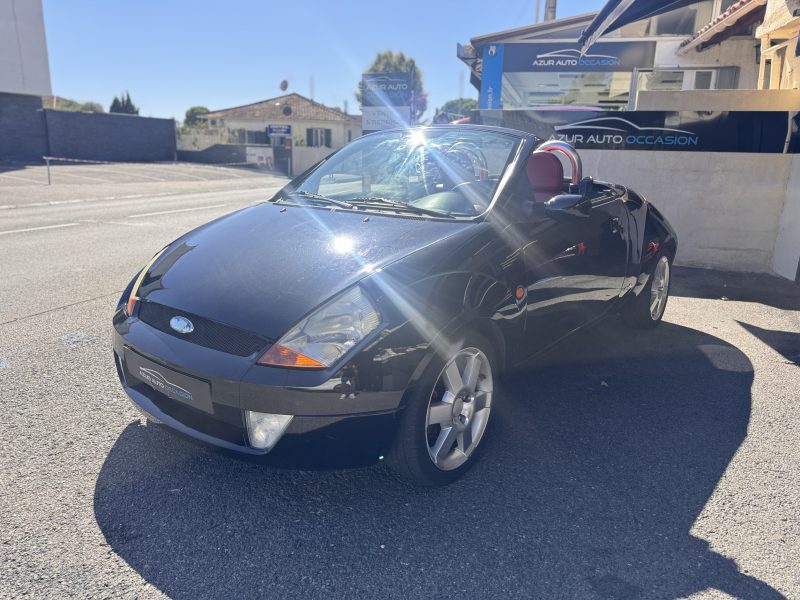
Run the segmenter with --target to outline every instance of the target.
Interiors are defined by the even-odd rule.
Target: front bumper
[[[162,333],[135,319],[114,325],[114,357],[120,382],[133,403],[154,422],[195,440],[246,456],[279,465],[316,467],[361,465],[376,461],[389,450],[396,426],[403,391],[358,390],[342,385],[342,374],[302,373],[252,365],[253,361],[205,348]],[[245,421],[245,410],[294,415],[292,422],[272,450],[267,451],[250,446]],[[169,395],[140,378],[140,361],[166,372],[171,380],[174,374],[181,377],[180,383],[187,387],[184,381],[199,381],[209,391],[210,401],[201,405]]]

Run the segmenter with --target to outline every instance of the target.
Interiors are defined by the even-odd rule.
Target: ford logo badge
[[[170,327],[177,332],[183,334],[187,334],[191,333],[194,329],[194,325],[188,318],[181,316],[174,316],[170,321]]]

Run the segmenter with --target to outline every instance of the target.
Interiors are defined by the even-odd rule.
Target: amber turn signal
[[[257,364],[268,366],[317,369],[325,368],[325,365],[311,358],[278,344],[274,344],[258,359]]]
[[[135,305],[139,298],[138,293],[140,287],[147,273],[155,262],[160,257],[167,247],[166,247],[157,252],[142,270],[139,274],[132,288],[126,304],[125,313],[128,317],[132,316]]]

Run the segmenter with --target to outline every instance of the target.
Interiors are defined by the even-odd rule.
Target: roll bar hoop
[[[568,159],[571,165],[571,183],[576,185],[579,184],[582,178],[582,163],[580,157],[575,149],[569,144],[559,141],[546,141],[536,148],[535,152],[557,152],[562,154]]]

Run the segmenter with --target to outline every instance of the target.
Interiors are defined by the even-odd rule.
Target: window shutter
[[[332,130],[330,129],[325,129],[325,146],[329,148],[333,147],[332,146]]]
[[[314,133],[312,128],[307,128],[306,132],[307,134],[307,146],[311,147],[314,146]]]

